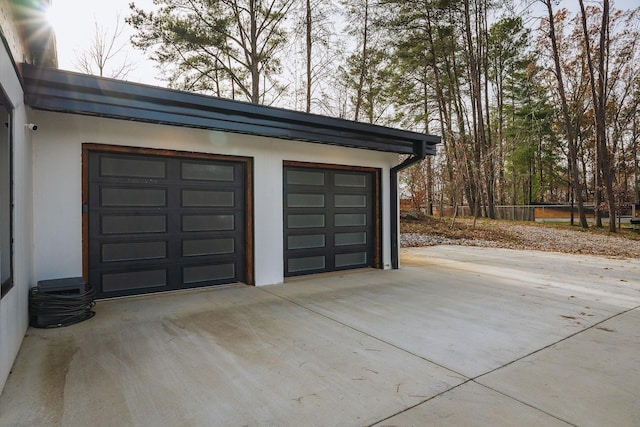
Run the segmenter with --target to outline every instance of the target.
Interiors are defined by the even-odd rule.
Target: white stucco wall
[[[8,100],[13,113],[12,131],[13,135],[13,178],[14,210],[13,233],[14,240],[13,249],[13,276],[14,286],[0,301],[0,390],[3,388],[28,326],[28,290],[33,285],[32,240],[32,174],[31,163],[32,157],[30,133],[23,125],[28,122],[27,113],[23,101],[24,95],[8,52],[0,42],[0,89]],[[7,221],[3,216],[0,220]]]
[[[297,161],[382,168],[383,216],[383,266],[390,269],[389,182],[389,168],[398,163],[398,156],[394,154],[309,143],[177,127],[47,112],[34,112],[32,120],[40,127],[34,134],[34,210],[35,270],[36,280],[82,275],[81,180],[81,143],[92,143],[175,150],[250,157],[254,158],[254,194],[255,272],[256,286],[283,282],[283,242],[282,177],[283,161]]]

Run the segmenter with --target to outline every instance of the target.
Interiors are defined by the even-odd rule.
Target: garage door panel
[[[333,221],[335,227],[356,227],[367,226],[369,222],[367,213],[343,213],[339,214],[335,214],[334,217],[334,223]]]
[[[195,257],[213,255],[230,254],[234,254],[236,246],[234,237],[229,237],[227,238],[216,238],[204,239],[200,238],[196,239],[183,239],[182,244],[182,257]]]
[[[368,263],[368,259],[367,252],[368,251],[364,250],[359,252],[354,252],[339,254],[335,254],[334,263],[336,268],[350,267],[351,268],[361,266],[366,266]]]
[[[160,268],[148,270],[107,272],[101,274],[101,289],[103,293],[107,293],[123,291],[135,291],[143,289],[147,290],[150,288],[167,288],[168,269]]]
[[[368,199],[367,195],[359,194],[334,194],[334,206],[337,208],[365,208],[369,206]]]
[[[245,251],[246,227],[245,199],[246,195],[246,166],[245,162],[134,154],[91,151],[89,155],[88,187],[89,227],[89,278],[98,289],[100,297],[126,295],[242,281],[246,273],[246,255]]]
[[[137,242],[133,241],[121,242],[106,242],[101,245],[101,261],[104,263],[130,261],[155,260],[160,259],[166,259],[168,251],[167,248],[167,241],[155,241]]]
[[[238,252],[233,253],[213,255],[205,255],[190,257],[183,257],[178,259],[175,263],[176,265],[185,266],[199,266],[204,265],[223,264],[227,264],[232,262],[236,263],[238,256]],[[240,261],[237,265],[243,265]]]
[[[234,214],[211,214],[207,215],[203,214],[193,215],[195,214],[189,214],[185,215],[182,215],[182,232],[197,232],[220,231],[228,231],[236,229],[236,218]]]
[[[232,183],[237,181],[236,177],[238,173],[236,165],[228,165],[214,164],[207,162],[183,161],[181,164],[181,179],[184,180],[205,181],[218,182],[225,182]]]
[[[334,173],[334,183],[336,187],[359,188],[363,189],[368,187],[370,184],[369,174],[354,172],[350,173]]]
[[[319,234],[314,234],[288,235],[286,245],[286,249],[294,250],[297,249],[301,249],[326,248],[326,236],[323,232]]]
[[[231,208],[236,207],[235,203],[236,197],[234,190],[219,191],[221,190],[195,189],[183,189],[181,193],[182,197],[181,207],[186,208],[197,207],[214,208],[218,207]]]
[[[188,266],[183,267],[183,284],[210,283],[232,279],[236,276],[235,265],[232,261],[227,263],[214,265]]]
[[[287,272],[292,273],[301,274],[299,273],[307,274],[325,271],[327,267],[326,262],[326,256],[322,255],[315,255],[317,256],[292,257],[287,260]]]
[[[133,214],[110,214],[100,215],[99,220],[101,225],[100,230],[102,235],[131,234],[167,233],[167,215],[151,215]]]
[[[367,245],[367,231],[351,231],[349,232],[339,233],[335,233],[334,238],[334,245],[337,247],[359,245]]]
[[[287,220],[287,228],[292,229],[324,228],[326,224],[326,216],[323,214],[290,214],[286,216]]]
[[[325,197],[324,193],[288,193],[287,196],[287,206],[290,208],[325,208]]]
[[[106,207],[167,207],[167,189],[149,189],[138,187],[116,187],[104,186],[100,188],[101,206]]]
[[[92,172],[96,173],[101,177],[134,178],[144,178],[163,179],[167,177],[167,161],[161,158],[154,158],[154,159],[138,157],[124,157],[120,155],[104,155],[100,157],[98,168],[92,168]]]
[[[300,186],[297,188],[302,188],[306,186],[316,187],[325,185],[325,175],[324,171],[301,170],[299,169],[289,169],[285,171],[285,180],[288,185],[293,185]]]

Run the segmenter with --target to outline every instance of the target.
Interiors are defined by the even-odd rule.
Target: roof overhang
[[[25,90],[25,103],[33,109],[177,126],[216,130],[228,132],[311,142],[410,155],[435,155],[435,147],[440,141],[440,137],[375,125],[214,97],[60,70],[39,67],[23,64],[23,75]]]

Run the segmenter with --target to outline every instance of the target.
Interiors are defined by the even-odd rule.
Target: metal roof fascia
[[[26,103],[34,108],[67,113],[85,114],[113,118],[218,130],[262,136],[284,138],[404,154],[418,154],[423,144],[427,144],[427,154],[435,154],[435,145],[440,142],[440,137],[364,123],[247,103],[174,90],[63,71],[43,68],[23,64]]]

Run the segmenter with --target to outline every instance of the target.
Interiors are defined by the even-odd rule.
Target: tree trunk
[[[603,0],[602,22],[600,36],[599,56],[598,101],[598,112],[597,116],[599,146],[602,159],[601,158],[602,171],[609,212],[609,232],[616,232],[615,216],[616,214],[616,204],[615,195],[613,189],[613,177],[612,162],[607,143],[606,114],[608,69],[609,35],[609,15],[610,9],[609,0]]]
[[[311,112],[311,100],[312,66],[312,19],[311,0],[306,0],[306,107],[305,112]]]
[[[594,213],[596,226],[598,228],[603,228],[602,217],[602,213],[600,209],[602,201],[602,194],[601,187],[602,189],[601,176],[601,165],[599,151],[600,151],[596,141],[594,157],[595,155],[594,168],[594,204],[596,208]]]
[[[249,66],[252,80],[251,95],[251,103],[260,104],[260,59],[258,56],[258,40],[257,19],[258,9],[256,4],[256,0],[249,0],[250,20],[250,57]]]
[[[570,117],[564,85],[560,60],[555,31],[555,21],[552,5],[552,0],[543,0],[548,12],[550,36],[555,67],[555,69],[561,103],[562,113],[568,143],[569,159],[571,174],[571,178],[576,196],[581,226],[584,228],[588,228],[584,207],[583,193],[582,184],[580,180],[577,165],[577,150]]]
[[[361,64],[359,80],[358,84],[354,118],[355,122],[359,120],[359,115],[362,103],[364,81],[366,76],[368,48],[367,44],[368,40],[369,12],[369,0],[364,0],[364,5],[363,38],[361,56]]]
[[[433,166],[431,156],[428,156],[426,160],[426,206],[425,206],[427,215],[432,216],[433,214]],[[424,130],[425,134],[430,134],[429,125],[430,110],[428,102],[429,96],[427,72],[426,74],[426,67],[423,76],[423,98]]]
[[[496,98],[498,119],[497,141],[499,150],[497,162],[498,168],[498,197],[499,204],[504,205],[506,200],[506,183],[504,166],[505,162],[504,131],[504,98],[503,79],[502,70],[496,75],[497,94]]]
[[[638,119],[637,116],[634,116],[633,123],[633,128],[632,137],[633,143],[632,147],[634,162],[634,203],[639,205],[640,201],[640,164],[638,148],[638,142],[640,139],[638,123]]]
[[[425,12],[426,16],[426,34],[428,46],[430,63],[433,73],[433,84],[438,105],[438,110],[443,146],[445,152],[447,176],[451,185],[453,186],[451,193],[452,203],[457,195],[457,180],[452,161],[456,158],[455,149],[455,143],[450,110],[447,105],[447,100],[444,93],[441,76],[441,72],[437,62],[438,57],[434,43],[431,15],[428,8]],[[442,206],[439,213],[442,215]]]
[[[485,167],[485,176],[487,199],[488,216],[492,219],[496,219],[495,200],[495,174],[496,160],[493,151],[493,143],[490,113],[489,90],[489,77],[488,44],[487,11],[487,7],[485,4],[481,14],[481,27],[478,36],[480,47],[480,53],[482,60],[482,69],[484,77],[484,90],[485,116],[486,128],[484,132],[483,158]]]
[[[493,208],[493,194],[490,176],[486,176],[483,181],[481,174],[491,168],[485,162],[489,161],[487,157],[487,137],[485,129],[481,74],[482,64],[482,55],[481,38],[477,21],[481,20],[481,12],[475,11],[476,17],[476,44],[472,43],[474,34],[471,27],[471,17],[470,0],[464,0],[464,10],[466,45],[471,95],[474,142],[474,160],[473,169],[476,182],[478,199],[476,205],[474,216],[480,216],[480,204],[484,205],[486,212],[484,214],[494,219],[495,215]],[[482,191],[483,186],[485,191]]]
[[[593,61],[590,54],[591,50],[586,14],[583,0],[579,0],[587,62],[589,71],[596,132],[596,149],[597,165],[596,178],[601,177],[604,182],[605,191],[608,203],[609,217],[609,231],[616,232],[615,215],[615,197],[613,191],[613,178],[611,168],[611,162],[608,150],[606,126],[606,80],[608,71],[605,62],[608,52],[609,0],[603,0],[602,20],[600,31],[600,40],[597,53],[598,57],[597,84]],[[596,180],[596,192],[601,192],[600,183]]]

